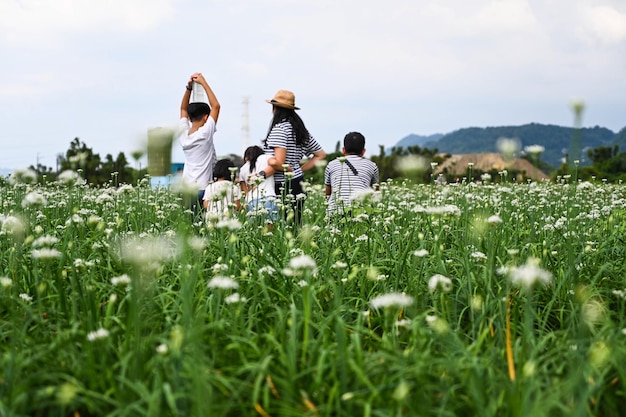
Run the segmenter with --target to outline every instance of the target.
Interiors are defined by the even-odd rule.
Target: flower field
[[[380,192],[362,195],[350,218],[325,220],[325,199],[320,186],[309,186],[302,226],[296,230],[280,222],[270,231],[246,215],[208,225],[192,219],[178,194],[149,187],[147,179],[134,186],[91,188],[72,177],[71,184],[7,184],[0,187],[0,416],[490,416],[620,416],[626,400],[626,186],[600,182],[567,183],[420,185],[391,181],[381,184]]]

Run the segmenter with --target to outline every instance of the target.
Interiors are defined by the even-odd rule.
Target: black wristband
[[[263,178],[266,178],[267,176],[266,172],[263,170],[259,172],[258,171],[258,175]]]
[[[188,85],[187,84],[186,88],[188,91],[192,91],[192,87]]]

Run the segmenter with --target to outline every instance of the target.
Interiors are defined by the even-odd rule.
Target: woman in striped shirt
[[[274,163],[267,171],[274,171],[275,190],[277,196],[284,195],[290,199],[294,212],[294,218],[297,225],[301,225],[301,218],[305,195],[301,185],[304,173],[314,167],[317,162],[325,158],[326,154],[319,143],[310,135],[304,123],[295,110],[300,110],[295,105],[295,96],[291,91],[279,90],[272,100],[267,100],[273,107],[273,118],[266,137],[263,143],[265,152],[275,157]],[[304,157],[308,158],[304,164],[299,164]],[[269,176],[273,172],[265,172]]]

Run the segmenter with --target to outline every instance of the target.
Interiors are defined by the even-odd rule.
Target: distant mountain
[[[421,148],[437,149],[442,153],[458,154],[490,152],[497,152],[496,142],[500,138],[517,138],[520,142],[522,151],[526,146],[535,145],[542,145],[546,150],[541,156],[542,161],[554,167],[558,167],[562,163],[562,159],[572,145],[572,139],[576,132],[575,128],[531,123],[525,125],[515,126],[487,127],[483,128],[475,127],[463,128],[421,144]],[[621,151],[626,151],[626,127],[617,134],[606,128],[596,126],[591,128],[583,128],[579,131],[581,136],[579,158],[582,164],[591,163],[586,156],[586,149],[619,144]],[[409,135],[398,142],[396,146],[405,147],[404,143],[409,143],[408,138],[419,135]]]
[[[434,134],[426,136],[414,134],[411,134],[401,139],[395,146],[397,147],[401,147],[418,146],[423,147],[424,144],[431,142],[435,142],[441,139],[445,135],[439,133],[438,134]]]
[[[6,177],[14,171],[15,170],[11,169],[0,168],[0,178],[2,178]]]

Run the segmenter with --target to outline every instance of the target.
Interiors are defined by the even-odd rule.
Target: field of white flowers
[[[18,182],[0,186],[0,416],[432,416],[620,416],[626,402],[626,186],[603,183],[582,183],[417,185],[387,181],[378,193],[365,195],[352,217],[327,222],[322,188],[310,186],[301,228],[295,230],[279,222],[270,233],[247,216],[206,226],[183,209],[180,195],[142,183],[97,189],[85,186],[68,174],[58,183],[41,185]]]

